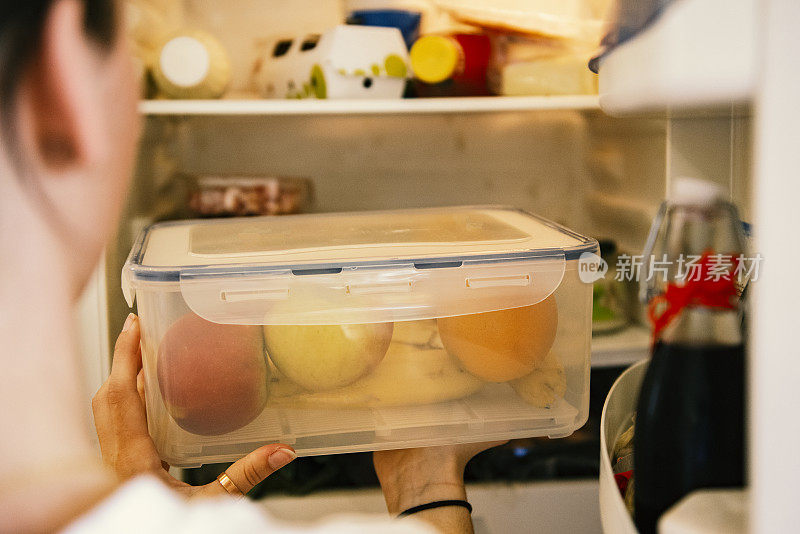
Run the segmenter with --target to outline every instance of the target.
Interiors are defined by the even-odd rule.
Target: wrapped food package
[[[312,194],[312,185],[308,179],[266,176],[262,177],[251,176],[247,177],[225,176],[203,176],[198,178],[196,188],[190,193],[189,206],[194,214],[203,217],[248,216],[263,215],[279,215],[299,213],[310,205]]]
[[[477,26],[489,34],[492,40],[492,55],[487,74],[489,88],[493,94],[509,96],[539,96],[597,94],[597,78],[588,68],[588,64],[599,42],[603,25],[603,18],[608,7],[608,0],[499,0],[490,3],[477,0],[436,0],[437,5],[458,20]]]
[[[457,20],[484,28],[516,33],[534,35],[551,38],[571,40],[593,46],[599,42],[603,24],[603,17],[611,0],[494,0],[490,3],[483,0],[435,0],[436,5],[453,16]]]
[[[493,93],[507,96],[538,95],[543,96],[562,95],[597,94],[597,76],[589,70],[588,63],[594,50],[572,41],[520,34],[491,32],[492,53],[487,74],[488,84]]]

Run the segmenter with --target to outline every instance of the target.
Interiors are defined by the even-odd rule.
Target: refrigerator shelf
[[[634,325],[613,333],[592,337],[591,367],[595,368],[628,366],[649,357],[650,349],[650,330],[644,326]]]
[[[217,100],[145,100],[140,102],[139,109],[141,114],[148,116],[217,116],[350,115],[420,114],[483,113],[511,111],[562,110],[599,110],[599,98],[595,95],[573,95],[569,96],[491,97],[462,97],[377,100],[373,99],[347,100],[279,100],[248,98],[232,98]]]
[[[746,0],[732,3],[725,0],[687,0],[670,4],[657,21],[627,42],[612,50],[601,62],[599,72],[600,103],[603,111],[611,115],[646,114],[673,114],[684,111],[696,112],[700,109],[708,113],[717,108],[726,113],[737,112],[735,108],[748,103],[753,95],[759,66],[757,59],[759,3],[755,0]]]

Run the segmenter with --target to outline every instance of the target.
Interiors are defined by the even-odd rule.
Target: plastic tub
[[[640,388],[650,360],[645,360],[635,364],[625,371],[615,382],[606,398],[601,417],[599,495],[600,508],[603,531],[609,533],[637,534],[637,531],[632,518],[628,512],[615,480],[611,462],[613,448],[620,434],[624,431],[636,409]]]
[[[163,459],[175,466],[189,466],[235,460],[263,443],[289,443],[303,456],[539,436],[564,437],[583,425],[588,415],[592,286],[579,281],[578,266],[581,253],[598,251],[596,241],[515,209],[472,207],[336,214],[181,221],[153,225],[141,234],[123,270],[123,289],[130,305],[137,301],[142,327],[142,347],[149,430]]]

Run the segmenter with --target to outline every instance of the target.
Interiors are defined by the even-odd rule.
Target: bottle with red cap
[[[422,37],[415,42],[410,51],[410,61],[416,82],[415,87],[417,96],[427,97],[444,96],[481,96],[489,94],[487,82],[487,70],[491,53],[491,47],[488,35],[477,33],[453,33],[446,35],[433,34]]]
[[[669,199],[662,206],[651,231],[644,258],[643,295],[649,302],[649,315],[654,327],[652,356],[639,396],[633,449],[635,486],[634,516],[639,533],[655,533],[659,517],[681,498],[695,489],[744,486],[745,353],[736,282],[742,271],[744,241],[736,208],[726,200],[722,188],[708,182],[688,178],[676,180]]]

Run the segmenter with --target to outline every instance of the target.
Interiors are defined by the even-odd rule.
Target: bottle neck
[[[693,346],[707,346],[711,345],[726,346],[733,346],[740,345],[743,341],[740,318],[738,310],[732,309],[718,309],[702,307],[685,307],[680,314],[662,333],[660,341],[666,343]]]
[[[643,254],[645,261],[643,267],[644,275],[641,296],[646,301],[665,293],[669,284],[683,285],[686,281],[698,279],[698,271],[708,272],[713,268],[713,272],[720,273],[724,272],[729,276],[733,276],[738,259],[745,250],[741,228],[735,207],[729,203],[720,201],[709,206],[675,205],[668,203],[663,204],[654,222]]]

